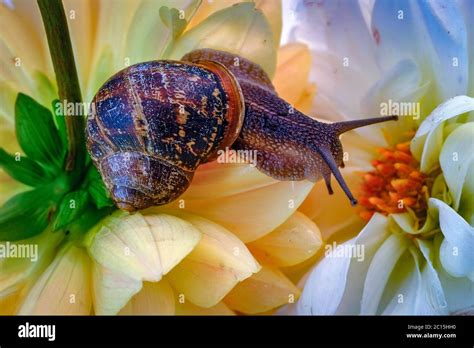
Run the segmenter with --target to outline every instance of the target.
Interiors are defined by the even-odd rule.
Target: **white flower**
[[[321,197],[321,185],[317,186],[300,209],[317,223],[329,247],[333,241],[345,241],[339,247],[363,246],[363,259],[327,254],[302,280],[304,287],[300,300],[282,311],[300,314],[443,314],[472,311],[474,304],[474,122],[474,99],[465,95],[474,96],[474,33],[470,26],[474,13],[473,1],[325,1],[301,1],[288,5],[295,13],[286,34],[289,39],[307,42],[313,54],[312,78],[318,86],[315,108],[317,117],[340,119],[380,114],[384,103],[413,103],[421,108],[418,114],[412,112],[395,124],[383,125],[383,132],[374,131],[373,126],[347,134],[344,143],[349,159],[343,172],[355,191],[359,186],[360,203],[367,209],[360,214],[371,219],[361,230],[363,223],[344,202],[343,195],[337,191],[334,198]],[[379,160],[375,149],[385,147]],[[321,205],[316,209],[311,204],[318,200]],[[417,180],[422,184],[414,188],[410,186]],[[380,181],[380,189],[372,187]]]

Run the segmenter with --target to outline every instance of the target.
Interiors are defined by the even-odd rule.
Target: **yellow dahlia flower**
[[[31,239],[1,243],[11,250],[25,246],[37,246],[36,261],[11,257],[0,259],[0,314],[210,314],[269,313],[279,306],[297,301],[300,292],[286,273],[289,268],[311,258],[321,246],[321,236],[317,225],[297,209],[314,185],[308,182],[277,182],[245,164],[222,164],[210,163],[199,168],[189,189],[176,203],[130,215],[122,212],[116,212],[102,220],[85,234],[56,232],[50,227]],[[102,83],[120,69],[138,62],[160,58],[177,59],[194,48],[207,47],[231,51],[259,63],[273,79],[278,94],[304,112],[309,110],[315,89],[308,81],[311,57],[305,45],[295,44],[279,47],[281,24],[281,4],[276,1],[259,1],[230,6],[232,2],[202,2],[194,0],[166,1],[79,1],[65,0],[64,4],[84,100],[89,101]],[[18,91],[27,94],[47,108],[56,97],[56,86],[41,18],[35,1],[15,0],[0,4],[1,89],[0,118],[1,146],[11,153],[21,153],[14,134],[14,106]],[[26,188],[14,182],[1,172],[1,203]]]

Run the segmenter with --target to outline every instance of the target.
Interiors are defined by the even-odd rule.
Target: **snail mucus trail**
[[[128,67],[110,78],[99,90],[93,99],[92,108],[87,120],[87,146],[93,161],[100,173],[113,200],[120,209],[130,211],[168,203],[178,198],[190,185],[194,172],[199,165],[216,159],[218,150],[231,147],[236,150],[257,150],[257,168],[267,175],[279,180],[310,180],[314,182],[323,177],[329,193],[333,193],[330,180],[332,173],[354,206],[356,201],[346,184],[338,168],[344,166],[342,145],[339,139],[340,134],[352,129],[398,118],[393,116],[333,123],[323,123],[304,115],[278,96],[269,78],[260,66],[244,58],[225,52],[209,49],[199,49],[187,54],[179,61],[154,61],[141,63]]]

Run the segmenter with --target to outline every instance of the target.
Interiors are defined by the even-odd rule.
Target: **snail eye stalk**
[[[322,158],[325,162],[343,190],[350,201],[352,206],[356,205],[357,201],[352,194],[343,177],[339,170],[338,166],[335,161],[329,149],[324,148],[320,150],[320,154]],[[330,173],[323,175],[329,194],[334,194],[330,183]]]
[[[398,116],[394,115],[390,116],[372,118],[356,120],[347,121],[332,123],[331,125],[335,131],[337,135],[339,135],[348,131],[365,126],[388,121],[392,121],[398,120]]]

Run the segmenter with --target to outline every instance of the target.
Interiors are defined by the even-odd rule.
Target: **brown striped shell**
[[[183,63],[174,61],[154,61],[133,65],[121,71],[109,79],[95,95],[87,122],[87,146],[93,161],[100,173],[113,200],[119,208],[130,211],[171,202],[182,194],[188,187],[199,164],[213,159],[219,149],[230,146],[238,136],[243,122],[244,108],[242,93],[234,75],[221,64],[216,62],[206,62],[202,64]]]

